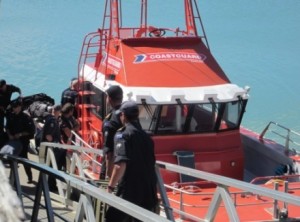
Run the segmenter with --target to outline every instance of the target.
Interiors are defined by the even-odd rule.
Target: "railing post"
[[[184,212],[183,196],[183,194],[184,193],[180,192],[180,211]],[[184,219],[184,217],[181,213],[180,215],[180,219]]]
[[[157,179],[159,192],[160,193],[163,205],[163,207],[164,207],[167,219],[172,220],[170,221],[175,221],[173,214],[173,211],[170,205],[166,192],[163,181],[160,174],[159,169],[160,168],[156,165],[155,167]]]
[[[274,199],[273,208],[273,218],[278,219],[279,212],[278,205],[278,200],[276,199]],[[277,192],[278,190],[279,184],[280,183],[276,182],[274,184],[274,188]]]
[[[262,140],[265,134],[269,128],[269,127],[272,123],[273,122],[269,122],[269,123],[262,132],[259,136],[259,139]]]
[[[287,149],[284,151],[288,152],[289,151],[289,147],[290,135],[290,129],[286,130],[288,131],[287,134],[285,145],[285,149]]]
[[[288,193],[288,181],[284,181],[284,192],[287,193]],[[284,204],[284,208],[287,209],[288,205],[285,201]]]
[[[280,219],[287,218],[288,218],[288,204],[287,202],[283,202],[283,208],[280,212]],[[288,181],[284,181],[284,192],[287,193],[288,193]]]

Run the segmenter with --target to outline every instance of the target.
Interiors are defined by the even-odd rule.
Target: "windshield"
[[[187,133],[215,132],[220,131],[234,129],[238,129],[246,106],[246,100],[241,100],[225,103],[214,103],[214,102],[203,104],[183,104],[161,105],[154,105],[146,104],[140,105],[140,121],[144,130],[153,134],[164,135]]]

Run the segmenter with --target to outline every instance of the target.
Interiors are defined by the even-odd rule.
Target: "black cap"
[[[22,106],[22,98],[18,97],[20,98],[17,98],[11,101],[10,106],[13,108],[20,106]]]
[[[126,101],[124,102],[123,102],[121,106],[116,112],[117,116],[118,115],[122,112],[123,112],[125,116],[130,117],[138,117],[139,113],[139,109],[137,104],[133,101]]]
[[[5,84],[6,86],[6,81],[3,79],[1,79],[0,82],[0,87],[4,86]]]
[[[112,85],[114,86],[110,86],[106,91],[106,92],[110,98],[114,100],[115,99],[122,99],[123,97],[123,91],[121,87],[117,85]]]

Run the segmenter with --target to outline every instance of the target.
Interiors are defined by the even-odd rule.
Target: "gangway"
[[[26,159],[8,155],[0,155],[0,160],[5,160],[5,162],[9,162],[11,169],[11,173],[10,177],[12,184],[15,184],[16,191],[24,207],[23,197],[24,195],[20,182],[20,176],[18,172],[18,164],[20,163],[26,165],[39,172],[39,178],[36,187],[35,196],[33,200],[33,204],[31,221],[38,221],[39,212],[44,206],[47,212],[48,221],[50,222],[54,221],[54,215],[59,217],[62,221],[68,221],[61,215],[56,215],[55,210],[52,206],[49,189],[47,181],[47,176],[50,175],[64,183],[69,185],[71,188],[79,190],[81,192],[79,201],[76,209],[75,210],[76,214],[74,219],[71,220],[76,222],[85,220],[91,222],[96,222],[96,217],[94,211],[94,202],[99,201],[104,204],[110,205],[142,221],[156,222],[159,221],[164,222],[171,221],[164,217],[146,210],[107,192],[103,189],[97,187],[65,173],[54,169],[44,164],[31,161]],[[59,144],[51,144],[56,146]]]
[[[36,196],[34,200],[33,218],[37,218],[38,210],[41,199],[42,192],[44,193],[44,197],[48,214],[51,215],[52,211],[51,204],[46,175],[52,175],[67,186],[66,192],[59,193],[65,201],[61,202],[67,205],[70,204],[69,198],[69,190],[76,188],[81,193],[79,202],[77,208],[85,210],[80,214],[92,214],[91,218],[95,218],[93,200],[96,199],[109,205],[120,207],[119,209],[126,211],[127,213],[145,221],[175,221],[174,217],[174,213],[181,216],[181,218],[187,218],[196,221],[214,221],[219,208],[225,206],[230,221],[240,221],[238,213],[236,209],[237,205],[235,201],[234,195],[255,195],[258,197],[267,197],[274,201],[274,222],[285,209],[280,209],[278,203],[281,202],[286,206],[294,205],[300,209],[300,201],[299,197],[294,195],[256,185],[233,179],[172,164],[160,161],[157,161],[157,172],[160,194],[162,200],[161,207],[163,216],[153,215],[147,211],[138,209],[139,207],[125,203],[117,197],[109,194],[103,190],[91,184],[88,178],[83,178],[80,176],[72,176],[49,167],[44,164],[33,162],[21,158],[10,156],[1,156],[0,158],[10,162],[12,171],[12,177],[16,183],[16,190],[19,197],[22,198],[22,192],[18,177],[19,177],[17,164],[22,163],[26,164],[40,172],[39,180],[37,186]],[[163,184],[160,172],[162,169],[181,174],[191,176],[200,180],[216,184],[216,190],[211,195],[212,198],[207,207],[207,211],[204,218],[198,218],[186,212],[183,207],[185,203],[180,203],[181,208],[177,209],[171,207],[167,194],[166,189],[173,189],[177,192],[188,192],[177,188]],[[82,151],[89,152],[95,152],[95,148],[90,150],[84,147],[72,146],[68,146],[60,144],[50,143],[42,143],[41,147],[48,147],[48,154],[51,153],[51,147],[58,147],[64,149],[72,149],[77,151],[75,153]],[[82,167],[80,158],[72,158],[72,165],[78,168]],[[238,193],[234,193],[229,190],[234,187],[240,191]],[[51,164],[55,167],[55,158]],[[150,214],[152,219],[147,218]],[[79,172],[84,169],[78,169]],[[94,219],[90,219],[89,221],[94,221]]]

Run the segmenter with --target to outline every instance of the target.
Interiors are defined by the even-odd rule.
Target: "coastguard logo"
[[[133,63],[135,64],[149,62],[168,61],[181,61],[198,62],[203,63],[206,58],[206,56],[202,54],[195,53],[177,52],[162,52],[158,53],[151,53],[135,55],[135,59]]]

